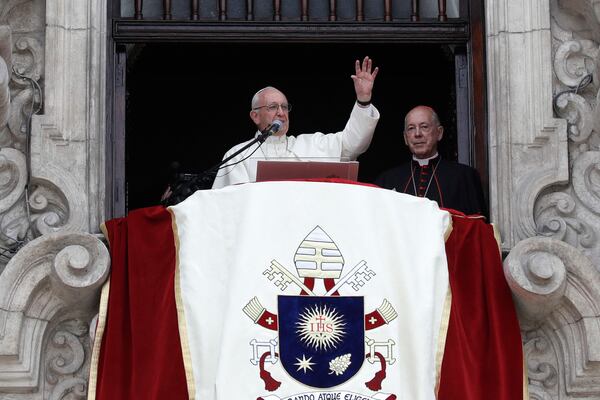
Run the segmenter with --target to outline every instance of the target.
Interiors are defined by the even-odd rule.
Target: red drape
[[[446,249],[452,298],[452,304],[438,395],[438,400],[514,400],[523,398],[523,361],[521,335],[511,294],[504,277],[499,249],[493,233],[493,227],[481,218],[468,218],[454,214],[452,233],[446,242]]]
[[[106,222],[111,258],[110,293],[107,311],[107,319],[99,359],[96,392],[96,398],[102,400],[162,400],[166,399],[173,400],[187,399],[188,395],[180,341],[174,292],[175,248],[170,214],[164,207],[151,207],[130,212],[128,217]]]

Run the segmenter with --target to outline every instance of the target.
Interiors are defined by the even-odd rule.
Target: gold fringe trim
[[[439,389],[441,377],[441,371],[443,358],[444,356],[447,334],[449,326],[449,322],[452,300],[452,296],[451,289],[448,282],[448,288],[446,297],[444,303],[441,320],[437,346],[436,353],[435,367],[436,369],[436,379],[435,392],[437,397]]]
[[[98,316],[91,358],[88,385],[88,391],[87,400],[95,400],[96,396],[96,391],[98,368],[99,358],[102,340],[106,324],[108,302],[110,291],[110,273],[107,280],[102,287],[99,308]],[[100,228],[110,246],[108,234],[105,224],[103,223]]]
[[[449,215],[449,223],[444,234],[444,242],[446,242],[451,234],[453,229],[453,218],[454,216],[452,214],[448,213]]]
[[[182,354],[184,365],[189,398],[191,400],[195,399],[195,383],[192,364],[191,354],[188,337],[183,300],[181,290],[180,272],[179,251],[180,246],[175,214],[170,208],[167,208],[172,218],[172,228],[173,232],[176,258],[174,283],[176,307],[177,311],[178,323]]]
[[[523,351],[523,400],[529,400],[530,398],[528,388],[528,380],[526,363],[525,354]]]
[[[497,243],[500,255],[502,255],[501,242],[501,238],[500,233],[496,225],[492,223],[491,224],[493,231],[494,237]]]
[[[443,307],[436,351],[435,365],[436,373],[435,393],[437,398],[441,377],[441,370],[444,353],[447,334],[449,326],[449,322],[452,299],[450,284],[448,280],[448,285],[447,292]],[[454,215],[449,213],[449,223],[444,234],[444,241],[446,242],[450,236],[453,230],[453,221]]]

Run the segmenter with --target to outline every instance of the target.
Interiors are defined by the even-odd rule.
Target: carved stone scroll
[[[520,241],[507,257],[504,263],[505,274],[517,305],[522,330],[529,331],[529,335],[543,335],[556,358],[556,364],[552,367],[537,367],[538,374],[534,375],[530,379],[544,382],[548,379],[558,379],[564,388],[564,393],[576,397],[592,394],[600,395],[600,271],[589,258],[582,254],[577,248],[556,239],[535,237]],[[537,354],[529,353],[527,359],[528,365],[540,365],[545,364]],[[556,371],[557,377],[553,378],[550,373],[553,367]],[[548,381],[544,386],[551,386],[552,381]]]
[[[17,392],[26,390],[30,391],[38,388],[42,357],[42,343],[48,326],[57,317],[70,313],[89,316],[90,321],[96,310],[100,287],[107,278],[110,264],[108,251],[102,242],[92,235],[81,233],[51,233],[34,240],[21,249],[11,260],[0,277],[0,359],[0,388]]]

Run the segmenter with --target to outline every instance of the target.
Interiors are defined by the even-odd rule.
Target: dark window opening
[[[403,118],[407,111],[419,104],[429,105],[436,109],[445,128],[445,134],[440,146],[442,156],[454,160],[458,159],[455,66],[453,50],[449,45],[429,44],[331,44],[303,43],[172,44],[133,45],[128,52],[125,168],[128,210],[157,204],[173,173],[172,164],[177,161],[180,173],[199,173],[218,163],[229,148],[252,137],[256,130],[249,116],[251,97],[259,89],[270,84],[283,91],[294,108],[290,116],[290,134],[340,131],[345,124],[355,100],[351,75],[354,71],[354,61],[368,55],[381,70],[376,82],[373,100],[381,115],[371,146],[360,158],[359,181],[372,182],[379,172],[409,159],[410,155],[403,141]]]

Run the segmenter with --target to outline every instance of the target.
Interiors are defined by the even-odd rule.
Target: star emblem
[[[298,366],[297,372],[298,371],[302,369],[305,374],[307,371],[308,370],[312,370],[311,366],[316,364],[311,362],[312,358],[313,357],[311,357],[307,359],[303,353],[302,361],[298,358],[295,359],[299,362],[293,364]]]

